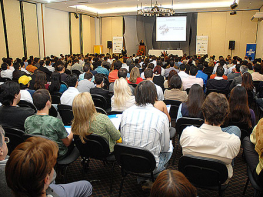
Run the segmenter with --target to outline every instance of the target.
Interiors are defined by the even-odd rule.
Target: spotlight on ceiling
[[[74,13],[75,18],[78,19],[79,17],[77,13]]]
[[[236,0],[230,5],[230,7],[232,10],[238,7],[238,3],[237,5]]]
[[[238,13],[236,11],[232,11],[231,13],[230,11],[230,15],[236,15]]]

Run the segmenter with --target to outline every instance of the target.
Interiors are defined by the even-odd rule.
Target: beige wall
[[[113,37],[122,37],[123,35],[123,17],[104,17],[106,18],[102,18],[102,38],[103,52],[104,54],[109,52],[109,49],[107,49],[107,41],[112,41],[113,39]],[[112,50],[111,48],[111,52],[112,54]]]
[[[71,28],[72,44],[72,53],[75,54],[80,54],[80,32],[79,19],[80,18],[76,19],[73,13],[71,13]]]
[[[255,13],[257,11],[238,11],[236,15],[231,16],[228,12],[218,12],[198,13],[197,26],[197,36],[208,36],[209,40],[208,47],[208,55],[216,55],[216,58],[221,55],[225,56],[232,53],[228,48],[230,39],[235,41],[235,49],[232,54],[233,56],[235,55],[239,56],[243,58],[246,52],[246,43],[255,43],[256,41],[257,23],[251,22],[251,18]]]
[[[7,57],[6,50],[5,40],[4,35],[3,23],[2,20],[3,22],[2,18],[2,14],[0,14],[0,47],[1,45],[0,50],[0,58],[5,57]],[[1,5],[0,7],[1,9]]]
[[[23,43],[22,32],[21,23],[20,10],[20,6],[19,1],[15,0],[4,0],[4,5],[6,22],[7,32],[9,51],[9,53],[10,57],[14,58],[19,57],[17,58],[22,58],[24,55]]]
[[[92,53],[93,53],[93,46],[95,43],[95,37],[94,18],[86,15],[84,15],[83,14],[82,19],[83,41],[83,54]]]
[[[263,21],[259,22],[258,21],[258,25],[257,40],[257,46],[256,57],[259,58],[263,58]],[[263,12],[263,8],[261,8],[260,12]]]
[[[28,57],[32,55],[35,57],[39,57],[39,49],[38,30],[37,19],[36,8],[36,4],[29,3],[23,2],[24,15],[25,33],[26,37],[27,55]]]

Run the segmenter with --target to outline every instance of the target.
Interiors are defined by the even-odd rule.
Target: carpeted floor
[[[93,196],[97,197],[110,196],[118,196],[119,189],[121,178],[120,168],[116,164],[113,178],[113,191],[110,195],[110,187],[111,167],[103,164],[103,162],[95,160],[90,160],[90,166],[88,171],[84,173],[82,167],[81,162],[81,158],[80,158],[70,165],[67,171],[67,182],[71,182],[81,180],[87,180],[91,182],[93,186]],[[242,156],[242,149],[241,149],[236,159],[235,158],[234,174],[225,193],[225,197],[241,196],[247,179],[246,164]],[[137,184],[136,177],[128,175],[125,180],[123,189],[122,196],[130,197],[141,196],[149,196],[149,192],[145,192],[141,190],[140,185]],[[199,197],[205,197],[218,196],[218,191],[211,191],[197,188]],[[169,164],[168,168],[177,170],[178,159],[180,158],[181,154],[181,149],[179,148],[176,155],[175,165]],[[253,196],[253,187],[249,183],[245,196],[249,197]],[[56,182],[60,184],[61,180],[59,176]],[[170,159],[172,160],[175,155]]]

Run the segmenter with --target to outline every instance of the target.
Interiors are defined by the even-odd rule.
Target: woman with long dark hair
[[[231,91],[229,100],[230,112],[228,116],[228,121],[231,122],[247,123],[248,127],[250,127],[250,128],[255,126],[255,114],[253,110],[249,108],[248,101],[248,96],[245,87],[239,86],[237,86]]]
[[[51,79],[51,85],[49,87],[49,91],[51,94],[55,92],[58,92],[63,93],[67,88],[68,87],[64,84],[61,84],[61,77],[60,73],[56,72],[54,72],[53,74],[52,72]]]
[[[43,89],[48,89],[49,84],[47,84],[46,75],[44,72],[40,71],[39,70],[36,74],[34,86],[34,90]]]
[[[242,86],[246,89],[248,96],[249,101],[252,101],[254,96],[256,95],[256,90],[253,84],[253,82],[252,77],[250,73],[244,73],[242,76]]]
[[[205,98],[203,89],[199,84],[196,84],[192,85],[189,92],[187,101],[183,103],[179,106],[177,117],[177,120],[182,117],[201,118],[203,118],[203,116],[201,108]]]

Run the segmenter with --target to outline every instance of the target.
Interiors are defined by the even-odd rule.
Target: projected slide
[[[181,16],[183,17],[157,17],[156,22],[156,41],[186,41],[186,23],[187,17],[185,16]]]

